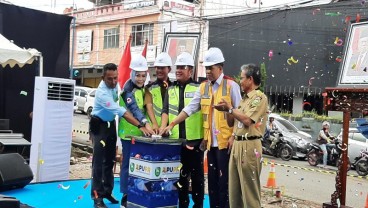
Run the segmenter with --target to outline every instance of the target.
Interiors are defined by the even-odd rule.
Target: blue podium
[[[152,140],[154,139],[143,137],[134,137],[134,142],[132,142],[129,168],[128,191],[128,207],[150,208],[165,207],[177,207],[178,201],[178,192],[175,185],[179,178],[181,164],[180,162],[181,140],[164,139]]]

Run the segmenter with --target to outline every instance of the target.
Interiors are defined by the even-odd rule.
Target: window
[[[89,95],[91,97],[95,97],[95,95],[96,91],[92,91]]]
[[[119,46],[119,28],[114,28],[110,29],[104,30],[104,49],[113,48],[118,48]]]
[[[146,39],[149,41],[147,42],[152,44],[153,40],[153,24],[139,24],[137,25],[132,26],[132,41],[131,45],[134,46],[139,46],[144,45]]]
[[[366,139],[367,140],[361,133],[354,133],[352,139],[360,142],[366,143]]]
[[[93,73],[93,69],[88,69],[88,73]]]
[[[97,73],[102,73],[103,72],[102,69],[97,69]]]
[[[86,97],[87,93],[86,91],[82,90],[81,89],[80,96],[81,97]]]

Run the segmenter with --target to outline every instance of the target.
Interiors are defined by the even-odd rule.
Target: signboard
[[[76,49],[77,53],[84,53],[91,52],[92,46],[92,30],[86,30],[82,31],[78,31],[77,34],[77,40]]]
[[[154,1],[150,0],[125,0],[124,3],[124,9],[132,9],[144,7],[151,6],[155,5]]]
[[[355,87],[359,87],[359,85],[366,86],[368,85],[368,76],[367,72],[368,68],[368,22],[361,22],[357,23],[352,23],[349,32],[348,38],[346,42],[345,50],[345,54],[340,74],[339,81],[338,85],[346,86],[347,85],[354,85]]]
[[[81,54],[78,54],[78,63],[81,63],[90,62],[90,53],[85,53]]]
[[[176,13],[185,15],[190,16],[194,16],[194,11],[195,5],[191,3],[180,0],[181,1],[175,0],[165,0],[163,4],[163,6],[164,10],[171,11],[172,11]]]
[[[179,178],[179,171],[180,163],[179,161],[175,162],[174,161],[170,162],[157,162],[147,161],[139,159],[134,158],[130,158],[129,170],[129,174],[133,176],[135,176],[152,180],[160,180],[165,179],[163,180],[170,179]]]

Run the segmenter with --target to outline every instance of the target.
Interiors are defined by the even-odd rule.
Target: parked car
[[[93,89],[88,95],[86,98],[87,99],[85,105],[84,104],[84,109],[83,111],[87,113],[88,118],[90,118],[92,110],[93,110],[95,97],[96,92],[96,88],[93,88]]]
[[[75,87],[74,98],[77,104],[77,110],[81,111],[83,113],[87,113],[84,110],[85,103],[87,102],[87,97],[89,93],[93,90],[93,88],[78,86]]]
[[[270,117],[274,117],[275,118],[274,122],[278,129],[282,134],[285,140],[289,141],[292,145],[292,146],[296,147],[296,152],[293,156],[301,159],[305,159],[307,154],[310,147],[310,144],[314,142],[311,135],[307,133],[300,130],[296,127],[289,121],[277,114],[272,113],[268,116]]]
[[[367,150],[368,148],[368,140],[365,136],[361,134],[357,128],[349,128],[348,139],[348,153],[349,159],[352,165],[354,162],[355,158],[359,156],[362,149],[363,150]],[[341,128],[341,131],[337,138],[340,140],[342,140],[342,135],[343,131]]]

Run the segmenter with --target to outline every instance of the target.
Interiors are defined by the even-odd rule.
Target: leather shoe
[[[94,202],[94,208],[107,208],[107,207],[104,203],[102,199],[98,198],[100,199],[95,199]]]
[[[116,199],[115,198],[115,197],[111,195],[107,195],[109,196],[104,196],[104,198],[105,198],[111,202],[113,204],[117,204],[120,202]]]
[[[120,208],[127,208],[127,194],[124,194],[122,197],[121,201]]]

